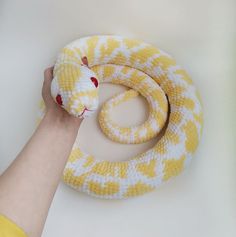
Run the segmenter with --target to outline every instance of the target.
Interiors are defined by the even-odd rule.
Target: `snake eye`
[[[97,89],[98,86],[98,81],[95,77],[91,77],[90,80],[91,80]]]
[[[82,56],[82,60],[81,58],[83,65],[84,65],[88,67],[88,60],[86,56],[84,56],[83,58]]]
[[[60,94],[57,94],[56,98],[56,102],[61,106],[63,105],[62,98]]]

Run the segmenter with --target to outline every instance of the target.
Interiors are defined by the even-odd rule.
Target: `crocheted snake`
[[[104,198],[119,199],[143,194],[152,190],[162,183],[177,175],[184,169],[191,159],[200,139],[202,128],[203,118],[202,107],[199,94],[185,70],[177,64],[171,56],[159,49],[143,42],[118,36],[93,36],[79,39],[64,47],[58,57],[54,69],[54,77],[51,88],[52,95],[56,102],[72,115],[79,117],[89,116],[98,108],[98,100],[99,82],[106,82],[125,85],[131,89],[114,97],[104,104],[99,115],[99,123],[104,133],[111,139],[118,142],[131,144],[144,142],[156,136],[167,123],[164,134],[154,147],[124,162],[112,162],[99,160],[81,150],[75,142],[64,172],[63,178],[66,183],[76,189],[91,195]],[[117,105],[138,95],[139,93],[149,102],[149,117],[142,125],[128,127],[120,127],[109,118],[109,112]],[[44,105],[41,103],[41,111],[44,112]]]

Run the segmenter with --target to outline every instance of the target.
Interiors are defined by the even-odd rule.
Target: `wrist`
[[[78,130],[82,121],[82,119],[77,118],[70,115],[65,111],[56,112],[53,110],[49,110],[45,112],[44,120],[45,122],[54,126],[57,126],[58,128],[62,128]]]

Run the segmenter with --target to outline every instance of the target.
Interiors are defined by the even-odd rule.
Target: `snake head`
[[[51,86],[51,92],[52,96],[56,103],[62,107],[70,114],[77,117],[88,117],[97,109],[98,105],[98,92],[99,82],[95,73],[86,66],[80,65],[66,64],[62,64],[58,66],[56,65],[54,69],[54,77]]]

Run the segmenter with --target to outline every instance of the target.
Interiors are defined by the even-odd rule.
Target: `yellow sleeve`
[[[0,237],[27,237],[23,230],[10,220],[5,217],[1,215],[0,216]]]

